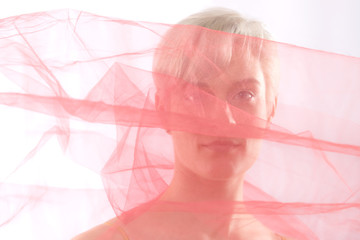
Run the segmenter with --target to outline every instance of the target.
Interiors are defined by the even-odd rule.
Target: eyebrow
[[[245,78],[247,79],[242,79],[236,83],[254,83],[258,85],[261,85],[260,81],[254,78]]]
[[[258,79],[252,78],[245,78],[234,82],[235,85],[246,84],[255,84],[260,86],[261,85],[260,81],[256,80]],[[209,89],[209,86],[207,82],[195,82],[197,83],[193,83],[197,86],[201,88],[205,88]]]

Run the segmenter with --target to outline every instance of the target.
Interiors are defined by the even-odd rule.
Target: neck
[[[173,179],[168,188],[163,194],[160,199],[165,201],[188,202],[211,201],[229,201],[234,202],[243,201],[243,175],[227,179],[207,179],[203,177],[197,175],[187,170],[176,170]]]
[[[220,236],[229,236],[234,233],[237,234],[240,227],[254,222],[253,217],[239,210],[240,205],[235,202],[243,201],[243,175],[236,178],[223,180],[209,180],[194,174],[188,171],[178,171],[176,170],[172,181],[168,188],[159,199],[159,201],[180,203],[180,209],[187,217],[180,219],[187,219],[180,222],[197,222],[198,226],[202,226],[201,232],[211,235],[215,228]],[[187,203],[190,203],[189,213],[181,207],[189,205]],[[191,216],[190,220],[186,218]],[[176,214],[180,214],[178,210]],[[186,203],[183,206],[181,203]],[[185,214],[190,213],[190,215]]]

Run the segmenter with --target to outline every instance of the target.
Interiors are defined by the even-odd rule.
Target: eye
[[[183,97],[186,101],[193,102],[194,100],[194,96],[192,94],[186,93],[183,95]]]
[[[199,93],[192,91],[185,91],[183,94],[183,99],[189,102],[194,102],[199,101]]]
[[[255,96],[252,92],[247,90],[242,90],[244,91],[241,91],[237,93],[233,96],[232,101],[238,102],[241,101],[249,101],[253,100]]]

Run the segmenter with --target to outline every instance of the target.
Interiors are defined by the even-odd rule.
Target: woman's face
[[[171,109],[180,112],[192,111],[189,109],[197,109],[197,114],[206,114],[210,118],[221,118],[229,123],[237,122],[237,118],[233,116],[229,108],[224,107],[223,101],[250,114],[266,120],[268,119],[268,114],[266,100],[266,86],[263,72],[261,68],[261,63],[257,60],[247,61],[240,57],[234,59],[222,74],[216,76],[198,80],[195,85],[204,92],[214,96],[218,99],[223,100],[218,103],[207,104],[207,101],[196,102],[196,96],[192,96],[184,92],[184,97],[179,101],[172,102]],[[252,165],[256,159],[260,150],[261,140],[257,139],[215,137],[177,131],[171,131],[170,133],[173,139],[176,171],[192,173],[207,179],[218,180],[225,180],[230,178],[242,176]]]

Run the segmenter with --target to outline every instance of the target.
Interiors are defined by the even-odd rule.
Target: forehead
[[[203,31],[187,35],[187,38],[182,38],[180,33],[176,37],[172,34],[167,37],[157,51],[155,56],[154,67],[154,72],[173,77],[175,81],[163,81],[162,77],[154,79],[158,88],[169,84],[179,84],[179,80],[190,83],[196,83],[202,81],[211,81],[215,79],[223,79],[234,80],[250,78],[261,78],[263,67],[262,51],[264,50],[263,45],[263,40],[242,35]]]
[[[195,77],[190,78],[188,82],[195,84],[202,87],[212,85],[218,87],[217,85],[221,86],[224,84],[243,84],[264,85],[264,76],[259,59],[241,54],[242,55],[233,55],[229,63],[223,65],[222,67],[206,69],[207,66],[200,66],[200,68],[194,69],[194,73]],[[205,67],[205,69],[202,68]]]
[[[244,36],[232,34],[233,35],[216,35],[216,38],[211,38],[211,42],[202,40],[204,38],[209,40],[208,34],[205,35],[208,37],[200,37],[200,40],[194,43],[190,50],[186,50],[183,58],[184,66],[181,70],[183,76],[189,76],[188,80],[193,81],[197,79],[197,78],[202,79],[208,76],[212,77],[226,74],[231,75],[248,74],[252,75],[260,70],[260,68],[262,45],[259,39],[247,38]]]

